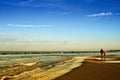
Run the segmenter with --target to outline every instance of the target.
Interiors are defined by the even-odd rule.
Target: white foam
[[[120,63],[120,61],[116,60],[116,58],[105,58],[105,61],[103,62],[108,63]],[[96,58],[94,59],[101,60],[101,58],[100,58]]]
[[[120,61],[104,61],[107,63],[120,63]]]
[[[21,65],[26,66],[31,66],[36,64],[38,62],[33,62],[31,63],[21,63]]]

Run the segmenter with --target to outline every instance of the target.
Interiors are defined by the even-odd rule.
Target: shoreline
[[[41,69],[38,65],[39,65],[39,62],[32,62],[24,64],[25,63],[20,63],[19,65],[15,65],[10,67],[10,70],[5,72],[0,75],[0,80],[7,80],[5,79],[10,80],[8,79],[13,80],[30,80],[28,79],[35,80],[52,80],[69,72],[73,69],[77,67],[81,66],[82,63],[81,62],[85,59],[87,58],[85,57],[74,57],[76,56],[72,57],[68,59],[66,59],[57,63],[53,64],[51,64],[45,67],[42,68],[47,69],[47,67],[48,67],[48,70],[45,71]]]
[[[3,77],[0,78],[0,80],[7,80],[5,79],[10,80],[8,79],[13,80],[120,80],[119,73],[120,75],[120,56],[108,56],[107,54],[106,58],[102,59],[101,60],[100,56],[92,56],[80,57],[74,56],[72,60],[72,58],[64,61],[64,62],[57,63],[57,65],[49,65],[47,66],[51,68],[46,71],[42,71],[39,67],[35,67],[38,65],[38,62],[34,62],[25,64],[22,63],[13,67],[17,68],[17,66],[21,67],[24,70],[26,66],[26,69],[29,69],[20,73],[21,74],[17,74],[18,72],[14,71],[16,72],[14,73],[18,75],[14,75],[7,76],[7,75]],[[62,64],[65,63],[64,65]],[[11,74],[10,71],[9,73]],[[16,70],[18,69],[14,69]]]
[[[85,59],[84,58],[85,58],[87,57],[82,57],[83,59],[80,59],[81,57],[80,58],[78,57],[73,57],[73,59],[72,60],[68,60],[64,62],[68,64],[69,64],[69,63],[69,62],[73,61],[72,62],[75,60],[77,64],[71,65],[73,63],[70,63],[70,65],[68,66],[66,66],[58,65],[54,66],[53,70],[52,68],[45,72],[40,73],[38,72],[32,75],[30,76],[32,77],[28,77],[21,80],[53,80],[58,77],[70,72],[71,70],[80,66],[81,66],[82,63],[79,62],[81,62]],[[78,65],[78,63],[79,63],[79,64]]]
[[[106,59],[107,60],[105,61],[100,60],[100,57],[96,56],[98,57],[92,58],[88,59],[90,58],[84,60],[82,65],[74,69],[66,74],[55,79],[53,80],[120,80],[120,75],[119,77],[120,71],[120,62],[118,63],[108,63],[106,61],[120,61],[120,56],[106,56]]]

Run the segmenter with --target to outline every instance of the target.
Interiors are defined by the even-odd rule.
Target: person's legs
[[[103,53],[101,53],[101,60],[103,60]]]
[[[106,59],[106,53],[104,53],[104,62]]]

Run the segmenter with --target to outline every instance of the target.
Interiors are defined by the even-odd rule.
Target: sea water
[[[33,80],[51,80],[68,72],[77,67],[81,65],[83,60],[89,56],[96,56],[100,54],[96,53],[65,53],[67,54],[61,53],[53,53],[49,54],[14,54],[10,55],[12,54],[6,55],[0,55],[0,80],[6,80],[4,79],[9,78],[11,80],[30,80],[28,79]],[[108,53],[108,55],[120,55],[120,52],[116,53]],[[18,74],[15,74],[16,73]]]

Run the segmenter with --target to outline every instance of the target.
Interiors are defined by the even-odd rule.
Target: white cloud
[[[8,24],[6,25],[10,27],[23,28],[40,28],[49,27],[49,25],[37,25],[25,24]]]
[[[105,16],[111,16],[113,14],[110,12],[100,12],[102,13],[97,13],[89,15],[86,15],[92,17]]]

